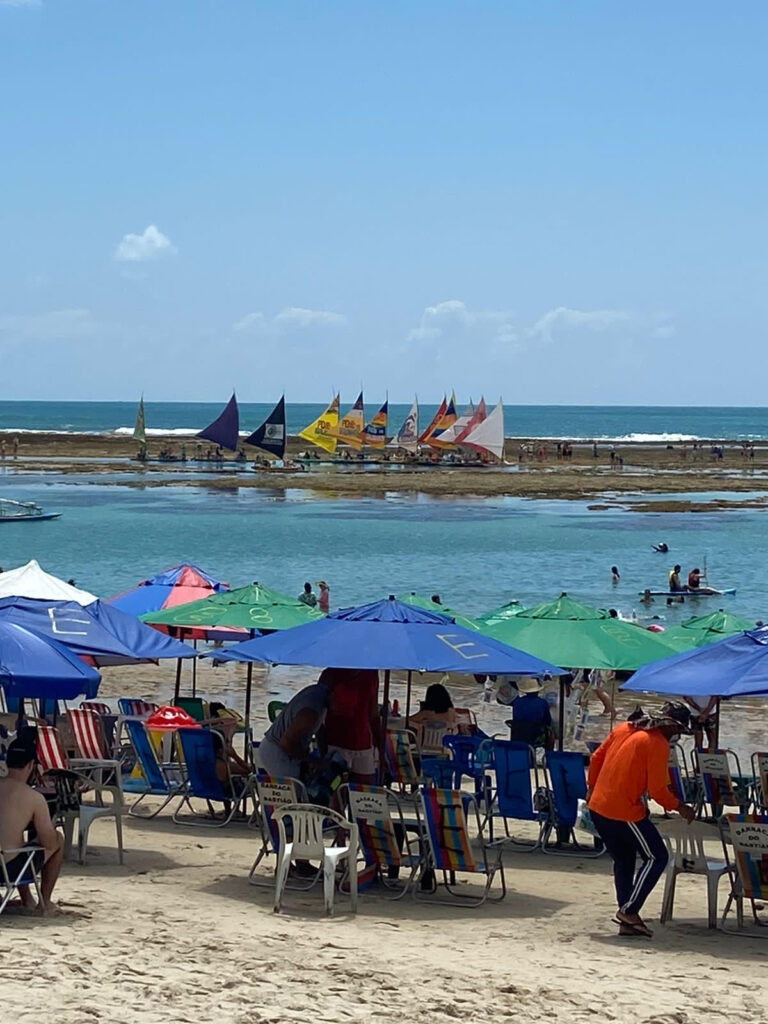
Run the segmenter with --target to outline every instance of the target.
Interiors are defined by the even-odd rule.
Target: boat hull
[[[44,514],[33,515],[0,516],[0,524],[51,520],[59,518],[62,513],[42,513]]]

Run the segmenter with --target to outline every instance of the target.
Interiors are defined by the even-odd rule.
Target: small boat
[[[667,591],[653,590],[641,591],[638,595],[642,597],[646,595],[657,597],[663,597],[673,599],[698,598],[720,596],[730,596],[736,594],[736,588],[717,589],[711,588],[702,588],[699,590]]]
[[[59,518],[62,513],[55,513],[45,512],[40,506],[33,502],[24,502],[7,499],[0,499],[0,523],[48,520]]]

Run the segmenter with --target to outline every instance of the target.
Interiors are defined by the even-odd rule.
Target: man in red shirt
[[[614,862],[614,877],[618,906],[616,917],[622,935],[652,936],[652,932],[638,914],[666,867],[669,853],[660,834],[650,819],[646,801],[647,795],[668,811],[678,811],[689,823],[694,817],[694,808],[679,801],[669,789],[668,763],[670,742],[675,741],[683,733],[690,734],[690,712],[682,703],[671,702],[664,704],[658,717],[645,717],[618,725],[592,756],[588,776],[588,804],[595,827]],[[636,873],[637,856],[642,860]]]
[[[380,723],[378,708],[378,693],[379,685],[378,672],[374,670],[327,669],[321,674],[320,682],[326,682],[329,676],[333,676],[335,683],[329,703],[324,725],[324,742],[329,752],[338,752],[347,763],[350,781],[371,785],[376,781],[375,750],[379,743]]]

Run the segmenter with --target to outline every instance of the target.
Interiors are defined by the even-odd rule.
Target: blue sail
[[[211,441],[216,444],[233,451],[237,451],[239,446],[239,412],[236,397],[233,392],[232,397],[218,418],[197,434],[196,437]]]
[[[258,447],[282,459],[285,457],[287,439],[286,428],[285,399],[283,395],[278,403],[263,423],[247,438],[245,443]]]

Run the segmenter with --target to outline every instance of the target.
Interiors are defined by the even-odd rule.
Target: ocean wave
[[[146,428],[146,435],[149,437],[184,436],[188,437],[196,435],[204,427],[187,427],[183,428]],[[132,436],[136,428],[125,426],[117,428],[109,433],[124,436]],[[241,432],[241,436],[248,436],[246,432]]]

